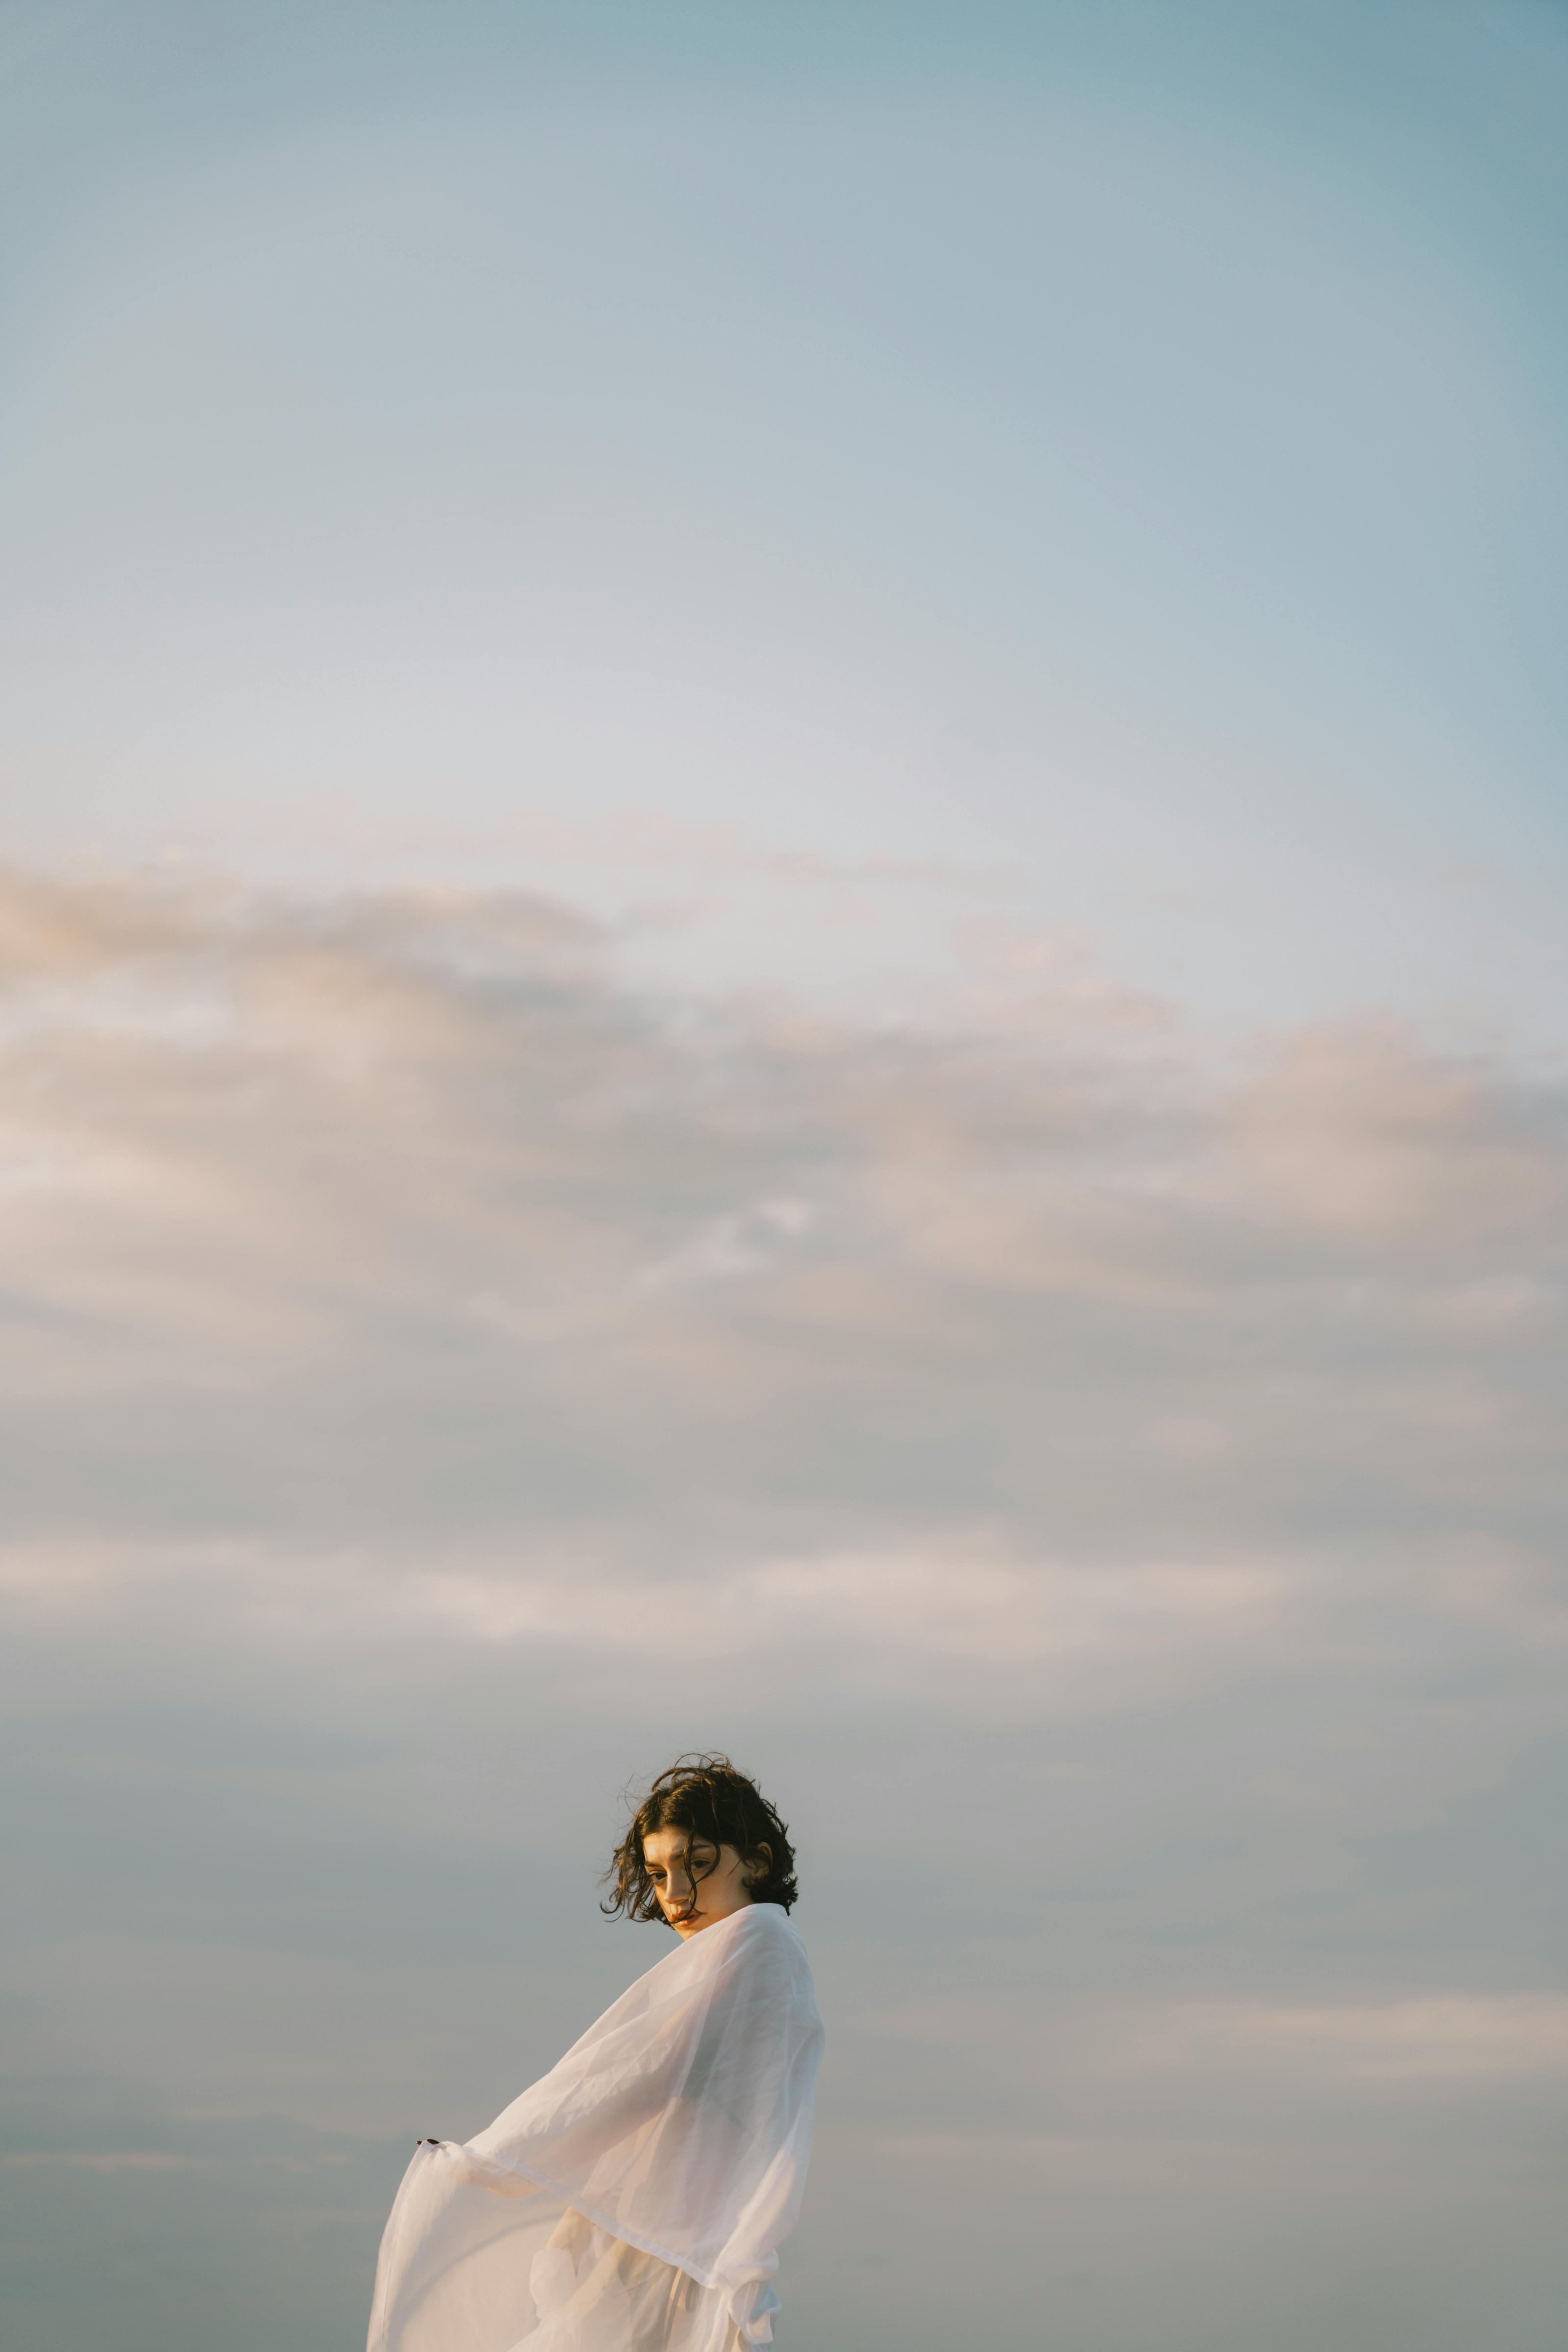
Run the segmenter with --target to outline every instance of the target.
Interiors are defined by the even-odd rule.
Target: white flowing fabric
[[[813,2091],[823,2040],[804,1944],[780,1906],[756,1903],[688,1938],[629,1988],[548,2073],[469,2144],[421,2144],[400,2187],[382,2242],[367,2352],[737,2352],[771,2342],[778,2246],[796,2220],[809,2156]]]

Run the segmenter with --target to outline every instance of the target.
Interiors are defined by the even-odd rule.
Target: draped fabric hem
[[[462,2143],[440,2142],[433,2152],[457,2159],[472,2185],[489,2188],[492,2194],[505,2194],[492,2187],[486,2175],[502,2174],[560,2199],[563,2203],[611,2237],[679,2271],[705,2290],[723,2294],[731,2319],[748,2344],[765,2347],[773,2343],[772,2316],[782,2306],[765,2274],[727,2284],[723,2274],[703,2269],[599,2209],[563,2183],[521,2166],[488,2156],[477,2157]]]
[[[391,2286],[406,2225],[406,2189],[400,2189],[389,2219],[378,2261],[366,2352],[379,2352],[385,2344]],[[429,2154],[424,2142],[416,2147],[415,2163]]]

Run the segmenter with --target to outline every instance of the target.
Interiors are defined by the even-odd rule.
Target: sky
[[[1568,2280],[1559,2230],[1568,2033],[1563,1885],[1568,803],[1563,795],[1568,19],[1545,5],[611,6],[0,4],[0,1605],[7,1763],[0,2315],[16,2352],[356,2345],[381,2224],[414,2138],[477,2130],[665,1946],[595,1908],[627,1796],[680,1748],[728,1748],[790,1820],[829,2045],[812,2190],[783,2275],[784,2352],[1556,2352]]]

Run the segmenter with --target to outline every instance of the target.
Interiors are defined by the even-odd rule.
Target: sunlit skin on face
[[[765,1875],[771,1854],[767,1846],[759,1847],[749,1866],[735,1847],[689,1836],[684,1829],[670,1828],[651,1832],[643,1841],[643,1861],[664,1916],[676,1933],[684,1939],[749,1906],[753,1899],[750,1880]]]

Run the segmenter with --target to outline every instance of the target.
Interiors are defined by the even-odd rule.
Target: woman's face
[[[740,1852],[729,1844],[719,1845],[675,1827],[649,1832],[643,1841],[644,1863],[667,1921],[683,1939],[747,1906],[752,1899]]]

